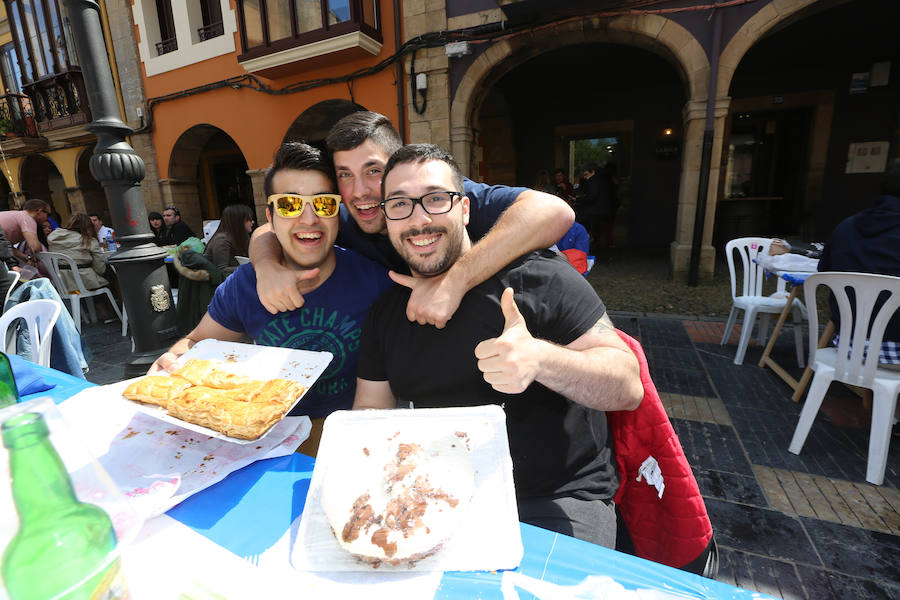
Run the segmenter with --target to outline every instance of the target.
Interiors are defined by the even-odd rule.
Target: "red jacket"
[[[682,567],[698,557],[706,548],[712,535],[712,527],[697,484],[677,436],[666,414],[656,389],[650,377],[647,360],[639,343],[623,332],[616,331],[637,356],[640,366],[640,375],[644,388],[644,396],[638,408],[632,411],[607,411],[607,417],[621,483],[614,500],[624,519],[639,557],[674,567]],[[638,481],[640,465],[650,456],[656,459],[665,485],[663,495],[660,499],[656,487],[647,484],[644,476]]]

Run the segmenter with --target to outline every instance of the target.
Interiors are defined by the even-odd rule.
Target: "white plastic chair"
[[[789,448],[790,452],[799,455],[832,380],[873,390],[872,414],[866,476],[868,482],[878,485],[883,483],[893,419],[900,387],[900,372],[878,367],[879,352],[886,326],[900,305],[900,277],[860,273],[833,272],[809,275],[804,284],[804,292],[809,304],[810,342],[811,365],[815,372]],[[818,325],[815,292],[818,285],[827,285],[835,296],[839,311],[840,325],[838,347],[817,348]],[[889,296],[873,317],[873,309],[879,294],[889,291]],[[854,290],[855,310],[852,308],[847,289]],[[851,343],[855,340],[867,340],[870,351],[865,350],[867,343]],[[871,321],[871,329],[866,333]]]
[[[31,361],[44,366],[50,367],[51,339],[52,331],[61,311],[61,307],[56,301],[47,299],[34,299],[14,305],[0,317],[0,334],[5,342],[6,353],[17,353],[17,337],[14,332],[10,337],[8,331],[17,320],[24,319],[28,331],[28,335],[31,345]]]
[[[240,265],[248,264],[251,260],[247,257],[235,255],[235,259],[238,263]]]
[[[96,296],[105,294],[108,298],[113,309],[120,321],[124,319],[108,286],[91,290],[86,289],[75,261],[68,256],[60,253],[48,252],[40,252],[36,255],[51,275],[51,279],[61,298],[70,300],[71,314],[79,333],[82,329],[80,303],[81,299],[91,299]],[[60,263],[66,264],[73,277],[76,289],[74,292],[69,292],[66,284],[60,274],[59,267]],[[88,302],[88,312],[89,322],[96,322],[96,316],[92,302]]]
[[[738,309],[744,311],[741,335],[734,361],[736,365],[742,365],[758,313],[760,317],[760,325],[757,339],[760,345],[765,345],[769,314],[780,314],[784,309],[788,296],[783,279],[778,279],[776,292],[769,296],[763,296],[764,268],[752,260],[759,255],[765,255],[768,251],[771,238],[746,237],[732,240],[726,244],[726,256],[729,269],[733,303],[720,345],[725,345],[735,324]],[[798,366],[803,367],[803,344],[801,323],[806,313],[806,308],[799,299],[795,299],[793,304],[794,334],[797,353]],[[743,279],[740,295],[737,289],[737,278],[734,256],[736,250],[741,259]]]
[[[14,288],[18,282],[21,276],[19,272],[12,270],[8,271],[9,287],[4,298],[2,307],[0,307],[0,313],[2,313],[9,298]]]

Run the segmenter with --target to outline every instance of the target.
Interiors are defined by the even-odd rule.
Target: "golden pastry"
[[[217,362],[210,360],[190,359],[179,369],[172,374],[186,379],[195,385],[223,389],[231,389],[253,382],[249,377],[239,375],[217,368]]]
[[[170,400],[167,410],[171,416],[218,431],[232,437],[244,439],[256,439],[284,416],[290,406],[283,394],[265,392],[267,383],[260,386],[251,385],[233,390],[220,390],[203,386],[190,387]]]
[[[129,399],[166,407],[170,398],[180,393],[191,386],[190,382],[180,377],[160,376],[148,376],[129,385],[123,393],[124,397]]]

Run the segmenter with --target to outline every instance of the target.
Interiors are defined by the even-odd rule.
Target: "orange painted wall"
[[[168,178],[170,155],[179,137],[192,126],[203,124],[213,125],[227,133],[240,148],[250,169],[261,169],[269,166],[274,152],[289,127],[302,112],[316,103],[330,99],[351,99],[348,83],[339,83],[291,94],[272,95],[244,88],[236,90],[228,87],[160,103],[153,110],[153,137],[159,165],[160,179]],[[148,100],[201,85],[247,74],[236,59],[241,50],[240,36],[235,32],[235,52],[147,78],[142,63],[142,74]],[[302,70],[291,76],[274,80],[261,79],[269,88],[280,89],[293,83],[341,75],[374,65],[395,52],[393,0],[380,0],[383,45],[380,54],[313,70]],[[397,94],[395,84],[396,67],[391,65],[379,73],[358,79],[352,82],[352,100],[368,109],[382,113],[398,122]]]

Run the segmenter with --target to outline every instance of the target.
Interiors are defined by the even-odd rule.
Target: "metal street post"
[[[134,352],[126,364],[126,376],[140,374],[148,368],[150,363],[170,346],[177,337],[176,314],[164,261],[167,253],[154,244],[140,187],[145,171],[144,163],[125,138],[134,131],[119,118],[118,105],[101,23],[99,3],[94,0],[63,0],[68,15],[93,117],[92,122],[86,128],[97,136],[97,143],[90,161],[90,171],[104,188],[113,224],[121,249],[110,257],[109,262],[117,275],[134,343]]]

